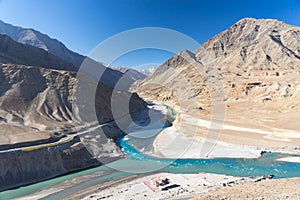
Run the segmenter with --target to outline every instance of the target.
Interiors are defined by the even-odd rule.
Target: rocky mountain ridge
[[[176,55],[162,65],[150,76],[141,83],[142,87],[151,81],[158,79],[163,80],[162,76],[169,71],[176,71],[180,70],[179,74],[190,83],[189,85],[202,82],[197,88],[203,91],[202,83],[205,85],[211,77],[215,77],[219,75],[223,82],[227,95],[226,99],[246,99],[248,98],[266,101],[270,98],[275,97],[293,97],[292,91],[298,91],[297,86],[292,83],[298,83],[295,79],[300,72],[300,28],[294,26],[288,25],[276,20],[258,20],[250,18],[246,18],[238,22],[225,31],[217,35],[206,42],[194,53],[188,51],[189,58],[180,54]],[[173,78],[163,79],[169,83],[172,81],[180,81],[180,78]],[[197,65],[204,66],[200,70],[193,66],[194,61]],[[194,90],[194,95],[199,96],[198,90]],[[286,78],[293,80],[290,84]],[[212,68],[216,70],[211,75]],[[177,87],[170,87],[175,91]],[[200,98],[205,98],[205,95]],[[189,88],[194,86],[187,86]]]
[[[70,50],[61,42],[56,39],[51,38],[47,35],[33,29],[29,28],[23,28],[18,26],[14,26],[10,24],[4,22],[0,20],[0,34],[4,34],[9,36],[14,40],[17,42],[37,47],[49,52],[71,63],[77,67],[79,67],[85,58],[81,55]]]
[[[209,60],[220,66],[229,67],[232,72],[234,68],[241,68],[245,70],[252,68],[259,70],[266,70],[287,69],[294,69],[299,66],[300,52],[299,42],[300,34],[299,27],[289,25],[277,20],[267,19],[261,19],[259,20],[251,18],[246,18],[239,21],[228,29],[204,43],[202,47],[198,49],[195,53],[198,60],[205,60],[206,56],[202,57],[204,49],[210,57]]]
[[[106,67],[103,63],[98,62],[86,56],[81,55],[68,49],[63,43],[56,39],[50,38],[49,36],[38,31],[30,28],[24,28],[12,25],[4,22],[0,20],[0,34],[6,35],[15,41],[14,46],[18,46],[13,50],[18,52],[22,49],[21,44],[26,48],[26,52],[23,51],[17,54],[13,54],[8,57],[11,59],[3,59],[2,63],[6,63],[19,64],[29,65],[42,66],[46,67],[45,62],[50,58],[44,55],[45,54],[49,54],[51,58],[54,57],[64,62],[64,66],[59,65],[54,67],[57,69],[65,69],[69,70],[76,71],[83,65],[89,65],[98,68],[102,68],[105,72],[105,76],[101,77],[100,81],[109,86],[114,87],[118,81],[125,74],[115,70]],[[40,51],[44,57],[37,56],[37,59],[35,56],[38,50],[36,49],[40,49]],[[135,81],[133,80],[128,80],[129,85]],[[123,90],[127,90],[129,88],[124,86]],[[25,62],[24,63],[25,56],[27,61],[30,60],[30,62]],[[37,47],[35,49],[29,47]],[[39,56],[41,53],[38,53]],[[21,55],[22,59],[20,59]],[[19,62],[22,60],[23,62]]]
[[[162,65],[151,75],[139,83],[137,91],[144,98],[150,98],[172,106],[181,112],[203,119],[211,120],[214,106],[223,105],[222,111],[225,124],[236,125],[243,127],[255,128],[268,131],[272,135],[257,135],[245,132],[229,132],[222,129],[223,135],[219,136],[226,142],[265,147],[278,149],[287,147],[294,148],[298,138],[297,134],[300,128],[296,120],[299,116],[300,84],[299,80],[300,74],[300,27],[292,26],[276,20],[247,18],[241,20],[226,30],[207,41],[194,52],[184,51],[174,56]],[[205,135],[207,130],[202,128],[199,135]],[[180,119],[177,126],[180,126]]]
[[[55,69],[63,69],[73,71],[77,70],[76,66],[42,49],[33,46],[27,45],[22,44],[14,41],[9,36],[0,34],[0,63],[7,64],[16,64],[36,66]]]

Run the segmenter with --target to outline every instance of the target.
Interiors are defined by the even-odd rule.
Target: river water
[[[300,163],[277,161],[278,158],[298,155],[293,155],[270,153],[266,153],[259,158],[252,159],[234,158],[195,159],[170,159],[153,157],[138,150],[135,146],[142,146],[146,149],[150,147],[155,137],[164,127],[163,121],[158,119],[147,126],[147,129],[128,129],[128,132],[121,137],[117,142],[123,150],[128,156],[128,158],[124,159],[102,166],[63,176],[49,180],[11,190],[5,191],[0,193],[0,199],[3,200],[20,197],[38,192],[55,185],[74,178],[83,176],[97,172],[101,172],[110,171],[114,168],[113,172],[105,175],[84,181],[62,191],[58,191],[44,199],[59,199],[76,191],[113,178],[118,178],[127,176],[131,174],[139,173],[154,172],[187,173],[195,173],[204,172],[231,175],[234,176],[258,176],[274,174],[276,178],[300,177]],[[144,138],[143,135],[151,135],[151,137]]]

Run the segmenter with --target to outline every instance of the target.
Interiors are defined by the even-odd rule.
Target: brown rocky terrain
[[[1,131],[2,138],[0,144],[11,144],[36,140],[43,138],[44,139],[52,136],[55,137],[75,131],[71,126],[75,126],[74,119],[80,119],[85,121],[77,121],[77,124],[86,122],[81,116],[77,116],[73,111],[77,80],[75,72],[60,70],[52,70],[43,68],[14,65],[2,65],[0,73],[1,87],[0,107],[1,119],[1,125],[5,131]],[[111,101],[112,89],[99,82],[96,103],[96,111],[99,113],[98,120],[99,124],[113,120],[111,109]],[[131,107],[133,112],[144,107],[144,105],[138,97],[133,95],[132,101],[135,106]],[[125,92],[119,92],[120,99],[131,96],[131,93]],[[95,84],[95,80],[91,79],[89,82]],[[119,110],[123,110],[120,106]]]
[[[287,179],[269,180],[255,183],[251,182],[244,183],[230,187],[224,187],[216,189],[217,190],[210,191],[203,195],[192,199],[203,200],[209,200],[213,199],[220,200],[237,200],[252,199],[279,200],[288,199],[292,200],[296,200],[300,199],[300,195],[299,188],[300,178],[290,178],[292,179]]]
[[[0,136],[1,140],[0,145],[1,169],[0,190],[6,189],[43,180],[70,172],[94,166],[122,157],[122,153],[113,140],[119,137],[121,131],[113,120],[128,115],[135,119],[137,113],[145,108],[146,103],[135,94],[120,90],[113,95],[113,89],[87,75],[84,83],[97,85],[95,101],[90,105],[85,105],[85,109],[94,109],[97,116],[96,121],[91,121],[88,116],[84,116],[77,107],[81,105],[74,102],[76,97],[75,93],[79,90],[77,72],[11,64],[3,64],[0,69]],[[88,129],[90,131],[81,137],[74,135]],[[117,115],[112,113],[112,104],[118,111]],[[128,122],[127,116],[122,122],[125,127]],[[87,91],[88,87],[83,88],[90,96],[93,91]],[[125,99],[129,99],[129,105],[126,104]],[[100,125],[103,128],[92,128]],[[89,98],[88,95],[81,98]],[[113,100],[119,103],[113,104]]]
[[[291,150],[298,149],[300,142],[299,127],[298,123],[300,104],[300,86],[299,82],[300,72],[300,28],[276,20],[247,18],[241,20],[226,30],[206,42],[194,52],[184,51],[173,57],[163,64],[151,75],[139,84],[138,89],[140,96],[156,100],[175,107],[180,113],[184,113],[199,118],[209,120],[219,114],[219,122],[224,116],[225,124],[229,125],[266,131],[266,134],[236,130],[222,130],[220,137],[222,141],[270,149],[282,149],[287,148]],[[196,126],[192,127],[189,123],[189,129],[181,129],[187,135],[193,134],[190,130],[198,130],[197,136],[203,137],[208,128]],[[177,126],[182,128],[186,124],[180,124],[180,119],[177,119]]]

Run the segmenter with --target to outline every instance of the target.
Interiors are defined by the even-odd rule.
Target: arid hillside
[[[138,92],[142,97],[156,100],[172,106],[181,113],[208,120],[220,113],[219,120],[225,120],[225,124],[266,131],[266,134],[259,134],[252,131],[226,130],[222,131],[221,139],[228,142],[246,144],[255,146],[273,148],[298,147],[300,126],[298,124],[300,105],[300,27],[292,26],[276,20],[246,18],[241,20],[226,30],[207,41],[194,52],[184,51],[176,55],[160,66],[157,70],[138,85]],[[198,135],[202,137],[207,129],[202,127]],[[177,125],[181,127],[185,125],[180,123],[180,119],[178,118]]]

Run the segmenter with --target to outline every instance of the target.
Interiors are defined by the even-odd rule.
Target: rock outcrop
[[[13,188],[24,185],[33,183],[58,176],[64,174],[80,170],[91,167],[100,165],[101,163],[94,157],[90,153],[80,141],[78,137],[75,137],[72,141],[56,146],[25,151],[20,150],[12,151],[4,153],[0,153],[0,167],[1,171],[0,182],[0,191]]]

